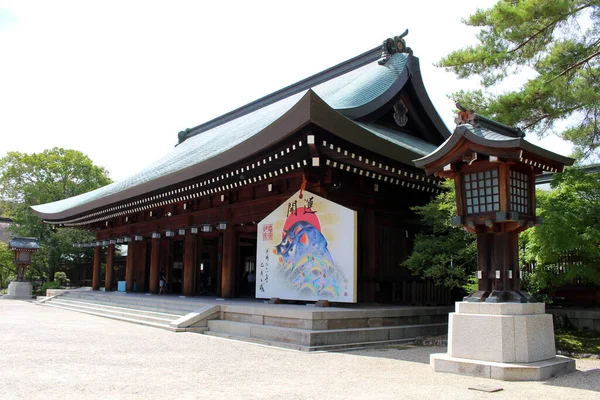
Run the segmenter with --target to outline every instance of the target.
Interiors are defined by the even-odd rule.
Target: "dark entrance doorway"
[[[184,255],[184,240],[174,240],[173,243],[173,259],[171,272],[170,293],[177,294],[181,294],[183,289],[183,277]]]
[[[236,297],[247,297],[255,298],[255,285],[254,281],[256,276],[256,261],[257,239],[256,234],[244,234],[239,236],[238,241],[238,249],[236,281]]]
[[[196,276],[196,294],[200,296],[219,296],[219,284],[218,275],[220,271],[219,268],[219,260],[217,259],[218,247],[218,237],[206,238],[203,237],[199,246],[197,261]]]

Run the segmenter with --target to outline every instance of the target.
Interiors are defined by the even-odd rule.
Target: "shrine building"
[[[400,302],[405,291],[415,279],[402,264],[410,253],[414,236],[425,228],[410,207],[426,204],[440,191],[440,178],[429,176],[412,162],[431,154],[451,135],[435,110],[425,90],[418,59],[406,45],[401,35],[355,57],[196,127],[179,132],[176,146],[163,157],[130,177],[84,194],[52,203],[34,206],[33,210],[45,223],[94,231],[97,241],[75,245],[94,248],[92,283],[93,289],[118,290],[113,268],[116,245],[128,245],[124,278],[126,291],[158,293],[161,269],[167,278],[168,292],[189,296],[207,295],[227,298],[255,296],[248,282],[248,275],[257,272],[257,241],[263,233],[258,228],[261,221],[301,189],[356,212],[356,242],[348,244],[347,252],[356,252],[356,302]],[[101,276],[101,263],[106,263],[106,274]]]

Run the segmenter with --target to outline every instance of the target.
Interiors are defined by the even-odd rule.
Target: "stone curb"
[[[583,359],[600,359],[600,354],[582,353],[577,353],[568,351],[558,350],[557,349],[557,354],[569,357]]]

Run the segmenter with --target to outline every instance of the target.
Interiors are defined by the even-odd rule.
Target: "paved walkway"
[[[444,348],[420,347],[329,353],[304,353],[273,348],[190,333],[176,333],[18,301],[0,300],[0,396],[1,400],[18,399],[278,399],[437,399],[596,399],[600,399],[600,360],[577,360],[577,372],[544,382],[502,382],[433,372],[428,364],[429,353],[446,352]],[[496,393],[475,392],[467,388],[477,384],[501,386],[504,390]]]

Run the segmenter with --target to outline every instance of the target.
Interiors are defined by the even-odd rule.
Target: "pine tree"
[[[574,144],[575,157],[581,160],[599,157],[600,138],[600,0],[499,0],[491,9],[479,10],[464,21],[467,25],[481,28],[478,36],[479,44],[453,52],[440,61],[439,65],[457,74],[459,78],[480,77],[483,90],[461,91],[452,95],[457,101],[481,114],[511,126],[519,126],[527,132],[537,133],[540,137],[553,132]],[[509,75],[524,74],[533,76],[520,88],[499,94],[493,92]]]

